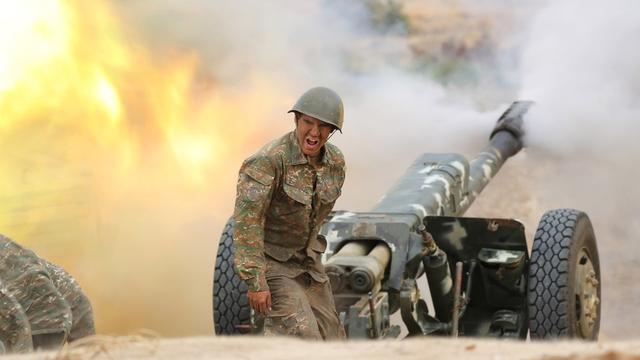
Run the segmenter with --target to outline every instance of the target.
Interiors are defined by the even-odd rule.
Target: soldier
[[[39,257],[31,251],[22,247],[8,238],[0,235],[0,307],[0,339],[8,352],[22,352],[41,348],[46,349],[59,347],[66,341],[70,341],[95,333],[91,306],[89,301],[73,278],[59,267]]]
[[[266,335],[290,335],[313,339],[338,339],[346,337],[337,315],[329,282],[320,259],[326,248],[326,240],[318,234],[321,224],[332,209],[341,192],[345,176],[345,165],[343,156],[339,149],[326,141],[337,130],[341,132],[343,121],[343,105],[339,96],[332,90],[324,87],[315,87],[304,93],[289,112],[295,115],[295,130],[269,143],[243,162],[239,174],[234,215],[235,222],[234,235],[235,257],[234,261],[240,276],[248,286],[249,305],[257,312],[266,316],[264,327]]]

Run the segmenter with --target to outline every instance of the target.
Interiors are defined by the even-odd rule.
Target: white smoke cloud
[[[603,331],[606,336],[636,336],[632,330],[640,317],[633,315],[640,300],[640,290],[626,286],[640,280],[637,274],[637,260],[638,246],[635,240],[640,229],[640,192],[636,184],[640,172],[637,166],[640,147],[637,137],[640,132],[640,73],[637,68],[640,61],[640,48],[635,45],[640,35],[640,2],[620,0],[610,2],[566,0],[551,2],[535,16],[523,54],[522,69],[522,97],[535,100],[537,104],[527,119],[528,166],[536,168],[533,177],[534,188],[544,208],[573,207],[586,211],[594,223],[599,245],[603,278]]]
[[[423,152],[461,152],[471,155],[483,146],[498,114],[495,110],[480,112],[474,102],[475,92],[454,94],[424,74],[408,71],[407,66],[413,56],[399,26],[390,29],[375,28],[365,2],[315,1],[298,2],[245,0],[230,2],[215,2],[196,0],[181,2],[163,0],[152,2],[126,2],[123,11],[140,24],[159,51],[176,46],[196,50],[203,62],[203,67],[212,73],[221,86],[239,86],[256,78],[266,78],[287,95],[289,103],[273,105],[281,107],[282,119],[264,119],[278,123],[274,127],[281,131],[292,127],[292,123],[284,114],[299,95],[309,87],[320,85],[332,87],[344,98],[346,115],[344,134],[338,134],[331,140],[342,148],[348,162],[349,172],[343,198],[339,199],[338,207],[367,211],[404,171],[407,166]],[[493,104],[488,107],[504,109],[507,104]],[[267,142],[274,133],[268,133],[263,140]]]
[[[535,99],[539,103],[535,110],[536,115],[529,127],[529,144],[534,147],[543,147],[557,152],[586,153],[609,160],[617,158],[609,155],[613,151],[638,152],[640,144],[634,139],[637,134],[633,129],[640,111],[637,95],[640,90],[640,74],[637,70],[640,59],[640,52],[634,44],[634,39],[640,32],[640,4],[633,1],[618,1],[606,4],[598,1],[573,1],[569,0],[554,3],[539,14],[532,28],[530,41],[525,51],[522,71],[524,75],[522,97]]]

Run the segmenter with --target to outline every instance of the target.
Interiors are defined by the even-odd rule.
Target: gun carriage
[[[505,162],[523,148],[523,119],[532,102],[520,101],[512,104],[498,120],[490,136],[489,144],[471,161],[458,154],[422,154],[370,212],[334,211],[319,231],[328,244],[324,260],[326,271],[330,279],[338,312],[342,319],[349,338],[384,338],[401,336],[400,326],[391,323],[390,315],[399,311],[408,336],[429,335],[501,337],[526,339],[528,332],[532,338],[554,338],[559,337],[597,339],[601,315],[600,306],[601,290],[599,262],[595,236],[590,220],[584,212],[571,209],[548,210],[542,217],[529,252],[523,224],[513,219],[473,218],[462,216]],[[245,287],[233,268],[232,219],[223,231],[218,251],[213,284],[213,308],[216,334],[237,334],[260,330],[260,322],[249,309]],[[418,281],[424,275],[427,281]]]

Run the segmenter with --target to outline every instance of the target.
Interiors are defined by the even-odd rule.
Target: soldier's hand
[[[251,307],[257,312],[263,315],[267,315],[271,308],[272,303],[271,302],[271,296],[270,291],[265,291],[253,292],[249,291],[248,293],[249,303]]]

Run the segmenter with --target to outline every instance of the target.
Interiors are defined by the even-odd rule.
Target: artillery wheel
[[[234,263],[233,230],[233,219],[230,219],[225,226],[220,239],[218,247],[213,280],[213,317],[215,333],[218,335],[227,335],[248,333],[251,329],[252,315],[247,296],[248,289],[246,285],[240,278],[235,269]]]
[[[529,273],[528,294],[530,335],[532,339],[553,338],[561,337],[594,340],[598,337],[601,315],[600,299],[601,295],[600,268],[596,241],[592,225],[587,215],[583,212],[571,209],[557,209],[546,212],[541,218],[534,238]]]

